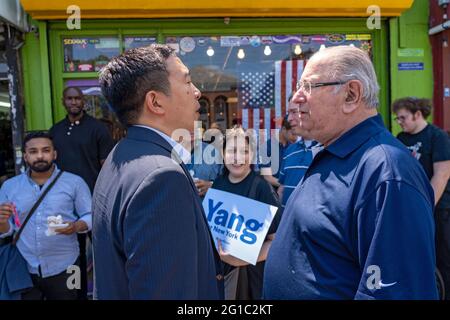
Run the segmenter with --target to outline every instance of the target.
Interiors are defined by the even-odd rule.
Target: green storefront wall
[[[390,127],[391,119],[389,108],[391,101],[396,98],[407,95],[432,97],[432,74],[431,51],[427,34],[428,9],[420,3],[426,1],[415,1],[413,7],[399,18],[383,19],[381,29],[368,30],[366,20],[345,18],[337,19],[310,18],[306,19],[285,18],[259,19],[243,19],[233,18],[229,24],[224,24],[224,19],[198,19],[120,20],[108,21],[94,20],[82,21],[80,30],[67,30],[65,21],[33,22],[37,27],[38,33],[27,33],[25,44],[22,50],[26,120],[26,130],[48,129],[51,125],[64,117],[65,113],[61,102],[64,79],[89,78],[96,79],[97,72],[88,73],[68,74],[63,72],[63,49],[61,40],[63,36],[116,35],[120,38],[127,35],[153,35],[162,44],[167,36],[191,35],[199,36],[216,35],[245,35],[249,34],[262,35],[287,34],[327,34],[331,33],[352,34],[371,34],[374,64],[381,88],[380,95],[380,111],[386,124]],[[398,71],[397,64],[401,62],[423,62],[425,67],[423,71]],[[423,48],[423,56],[398,57],[398,49]],[[403,50],[400,54],[417,54],[417,50]]]
[[[422,97],[432,99],[433,95],[433,77],[432,52],[428,34],[429,25],[428,21],[429,17],[429,5],[428,1],[420,0],[416,0],[411,9],[403,13],[399,18],[391,19],[389,22],[390,35],[389,39],[390,55],[390,73],[391,83],[390,88],[391,102],[402,97],[409,96]],[[398,63],[423,63],[424,70],[410,71],[398,71]],[[399,125],[393,120],[395,116],[391,114],[392,124],[392,132],[396,135],[400,130]]]

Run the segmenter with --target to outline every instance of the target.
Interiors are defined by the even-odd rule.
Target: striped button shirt
[[[282,205],[285,206],[289,197],[301,180],[312,161],[313,157],[313,153],[312,148],[317,145],[317,142],[300,139],[295,143],[289,146],[286,150],[283,159],[280,172],[279,181],[283,188]]]

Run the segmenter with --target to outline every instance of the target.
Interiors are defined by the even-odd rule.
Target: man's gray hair
[[[378,94],[380,89],[378,83],[376,74],[371,60],[366,52],[358,48],[351,46],[336,46],[323,49],[313,55],[309,61],[326,58],[328,63],[322,67],[328,72],[331,80],[341,81],[358,80],[362,83],[363,89],[363,94],[362,99],[366,104],[368,108],[377,108],[379,105],[379,101]]]

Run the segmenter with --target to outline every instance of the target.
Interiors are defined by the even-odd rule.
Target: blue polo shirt
[[[407,149],[385,129],[381,118],[378,114],[357,125],[315,156],[300,185],[290,197],[266,262],[264,281],[264,298],[269,299],[436,299],[434,229],[433,213],[434,201],[433,191],[423,170]]]
[[[279,183],[283,185],[282,206],[285,206],[290,196],[301,180],[312,161],[313,157],[312,147],[317,144],[316,142],[299,139],[296,143],[292,144],[286,149],[282,162],[279,178]]]

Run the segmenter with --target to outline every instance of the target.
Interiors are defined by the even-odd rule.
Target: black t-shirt
[[[97,177],[101,168],[100,161],[106,159],[114,144],[113,140],[106,126],[96,119],[85,113],[80,120],[72,124],[67,117],[53,126],[50,131],[57,153],[56,163],[59,169],[73,173],[82,177],[88,185],[92,193]]]
[[[238,183],[232,183],[228,178],[228,174],[219,176],[213,183],[212,188],[246,197],[268,204],[276,206],[279,208],[275,216],[269,229],[268,234],[275,233],[281,220],[282,212],[281,205],[277,195],[271,185],[265,180],[254,172],[252,170],[245,179]],[[249,293],[251,299],[261,299],[262,295],[262,286],[263,280],[264,262],[258,262],[255,266],[251,265],[246,266],[247,274]],[[231,271],[234,267],[224,263],[224,270],[225,274]],[[250,195],[251,190],[254,183],[256,183],[255,191],[253,195]],[[240,298],[238,288],[238,294],[237,299]]]
[[[397,137],[402,143],[406,145],[416,159],[418,159],[425,171],[429,179],[431,179],[434,173],[433,169],[433,165],[435,162],[446,161],[450,160],[450,139],[447,133],[432,124],[428,124],[423,130],[416,134],[411,134],[403,132],[398,135]],[[449,180],[443,194],[436,207],[440,209],[445,208],[450,208],[450,182]]]

